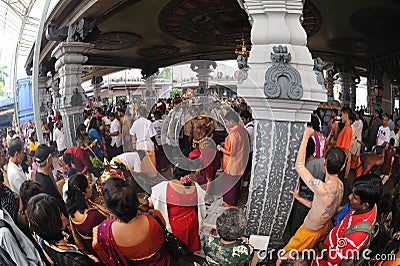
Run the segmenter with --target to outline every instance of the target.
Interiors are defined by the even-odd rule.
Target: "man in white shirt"
[[[154,153],[156,140],[155,141],[156,132],[150,120],[146,119],[147,111],[144,107],[140,107],[138,112],[140,117],[133,123],[129,133],[132,135],[132,144],[137,150],[141,150],[146,151],[153,164],[156,168],[155,151]]]
[[[56,127],[54,131],[54,141],[56,142],[58,151],[59,151],[59,155],[62,156],[67,147],[65,142],[65,138],[64,133],[62,130],[63,125],[61,120],[60,120],[58,121],[57,122]]]
[[[389,115],[386,112],[383,117],[383,125],[379,127],[376,140],[376,145],[379,146],[385,146],[389,143],[390,137],[390,129],[388,126]]]
[[[111,122],[110,129],[111,142],[110,146],[110,150],[108,154],[109,158],[110,159],[122,153],[123,152],[122,137],[121,129],[121,125],[119,121],[116,117],[115,113],[110,113],[109,118]]]
[[[24,144],[20,137],[15,137],[10,140],[9,150],[9,154],[10,158],[7,169],[8,179],[10,184],[10,188],[15,192],[19,194],[20,188],[23,182],[28,179],[22,169],[21,164],[23,160],[24,156]]]

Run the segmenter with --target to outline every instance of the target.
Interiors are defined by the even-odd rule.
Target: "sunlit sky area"
[[[5,86],[8,93],[12,93],[12,88],[14,80],[21,78],[26,77],[24,66],[28,55],[35,41],[37,34],[39,22],[42,15],[45,2],[45,0],[16,0],[12,1],[8,0],[0,0],[0,36],[2,36],[2,40],[0,43],[0,66],[7,66],[8,76]],[[52,10],[59,0],[51,0],[50,3],[49,10]],[[14,67],[16,61],[16,74],[14,75]],[[47,15],[51,13],[48,11]]]

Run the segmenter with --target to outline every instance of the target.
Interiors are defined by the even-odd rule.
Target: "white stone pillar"
[[[193,72],[197,73],[197,77],[199,82],[199,88],[204,90],[203,91],[204,93],[208,88],[208,82],[210,77],[210,73],[212,73],[216,67],[216,62],[214,61],[200,60],[193,62],[190,67],[191,68]]]
[[[337,81],[341,86],[341,98],[340,100],[342,104],[342,107],[350,107],[350,90],[352,79],[352,74],[344,72],[341,72]]]
[[[325,87],[327,90],[328,101],[329,100],[334,100],[334,80],[335,82],[333,75],[334,77],[334,72],[331,68],[331,70],[327,71],[327,75],[325,79]]]
[[[295,189],[299,178],[294,168],[294,164],[306,122],[310,121],[312,110],[316,109],[319,103],[327,100],[326,92],[322,85],[318,84],[313,69],[314,63],[307,47],[307,36],[300,22],[303,6],[303,0],[244,0],[244,7],[252,22],[251,38],[252,47],[248,61],[249,68],[248,77],[238,88],[238,95],[245,98],[252,110],[255,121],[255,135],[252,171],[246,215],[248,219],[247,234],[254,234],[269,235],[274,238],[282,238],[294,198],[288,191]]]
[[[96,106],[100,106],[102,102],[101,97],[101,84],[103,80],[104,79],[100,76],[98,77],[94,76],[92,79],[91,83],[94,95],[94,105]]]
[[[101,85],[99,84],[92,84],[92,88],[94,93],[94,102],[95,106],[97,106],[101,105],[101,100],[100,93],[101,89]],[[99,96],[100,98],[99,100]]]
[[[94,45],[85,43],[75,42],[61,42],[53,51],[51,56],[57,59],[55,66],[55,70],[58,71],[60,81],[59,85],[61,97],[60,106],[60,112],[63,118],[63,124],[69,134],[66,134],[66,143],[68,147],[74,145],[76,138],[75,134],[77,126],[82,122],[82,113],[87,103],[83,89],[81,86],[82,64],[86,62],[89,59],[84,54],[94,47]]]
[[[40,106],[39,108],[40,112],[40,115],[41,119],[46,118],[47,116],[48,107],[47,103],[48,103],[46,95],[47,83],[47,79],[49,79],[45,76],[40,76],[38,80],[39,97],[38,98]]]
[[[152,75],[152,76],[147,77],[145,81],[146,90],[145,93],[145,98],[144,98],[147,105],[147,109],[149,112],[156,100],[156,93],[155,89],[156,75]]]

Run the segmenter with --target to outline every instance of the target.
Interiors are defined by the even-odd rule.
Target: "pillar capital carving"
[[[196,73],[197,73],[197,77],[199,82],[199,89],[200,87],[199,93],[204,93],[206,88],[208,88],[208,81],[211,73],[216,69],[217,65],[215,61],[203,60],[197,60],[199,61],[194,61],[190,66],[191,70]]]
[[[280,44],[291,43],[297,45],[306,45],[307,39],[306,33],[300,22],[300,17],[302,16],[303,4],[303,0],[279,0],[275,1],[265,0],[244,0],[243,5],[253,24],[251,38],[253,46],[255,45],[272,44]],[[273,26],[265,28],[265,25],[280,25],[279,27]]]
[[[83,54],[87,53],[90,50],[94,48],[94,45],[92,44],[76,42],[63,42],[56,46],[51,55],[51,56],[56,58],[57,60],[55,64],[55,70],[58,71],[61,66],[67,64],[81,64],[85,63],[89,58]]]
[[[306,122],[310,120],[308,111],[315,109],[320,103],[327,100],[327,96],[323,85],[318,84],[313,70],[314,66],[314,62],[306,45],[306,33],[300,22],[300,18],[302,14],[303,4],[303,0],[280,0],[276,1],[262,0],[244,0],[243,5],[253,22],[251,34],[252,47],[248,61],[249,68],[248,77],[243,83],[238,85],[238,95],[244,97],[251,107],[256,106],[263,102],[265,108],[256,108],[260,111],[254,111],[253,117],[261,119],[269,119],[274,114],[275,119],[286,121],[289,119],[288,113],[297,113],[289,118],[299,122]],[[290,66],[297,70],[299,77],[299,84],[303,89],[303,93],[296,97],[298,101],[287,101],[282,99],[280,106],[270,99],[264,94],[264,87],[266,72],[274,63],[274,58],[271,57],[274,47],[281,45],[287,47],[287,54],[291,54]],[[286,108],[286,115],[280,112]],[[307,111],[303,113],[303,106]],[[282,79],[281,86],[285,83]],[[275,25],[281,25],[277,28]],[[288,80],[287,85],[291,83]]]

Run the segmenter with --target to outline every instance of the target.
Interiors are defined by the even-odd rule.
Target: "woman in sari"
[[[103,185],[102,192],[106,206],[116,218],[116,220],[106,220],[93,229],[93,247],[103,262],[107,265],[162,265],[168,266],[177,264],[170,256],[164,246],[164,232],[154,217],[148,214],[137,215],[137,210],[139,203],[137,194],[125,180],[113,177],[108,179]],[[159,211],[153,211],[163,222],[165,224],[163,217]]]
[[[102,145],[102,141],[101,132],[98,126],[98,120],[96,117],[92,117],[88,128],[88,133],[90,140],[93,152],[94,152],[96,157],[101,161],[99,162],[103,162],[104,158],[104,157],[103,153],[101,149]],[[93,141],[98,141],[96,142]]]
[[[175,179],[168,181],[164,181],[153,187],[150,200],[150,206],[154,206],[154,210],[159,210],[166,220],[166,228],[187,245],[191,253],[201,250],[201,246],[199,234],[199,230],[200,224],[206,213],[204,198],[205,198],[205,192],[197,182],[193,182],[189,171],[185,170],[176,165],[173,169],[173,175]]]
[[[70,228],[76,244],[81,251],[88,254],[96,255],[92,247],[92,241],[93,237],[92,232],[93,228],[102,222],[108,217],[105,208],[92,202],[90,199],[92,195],[92,188],[84,174],[78,174],[70,177],[68,181],[68,191],[66,192],[67,198],[67,210],[69,217]]]

